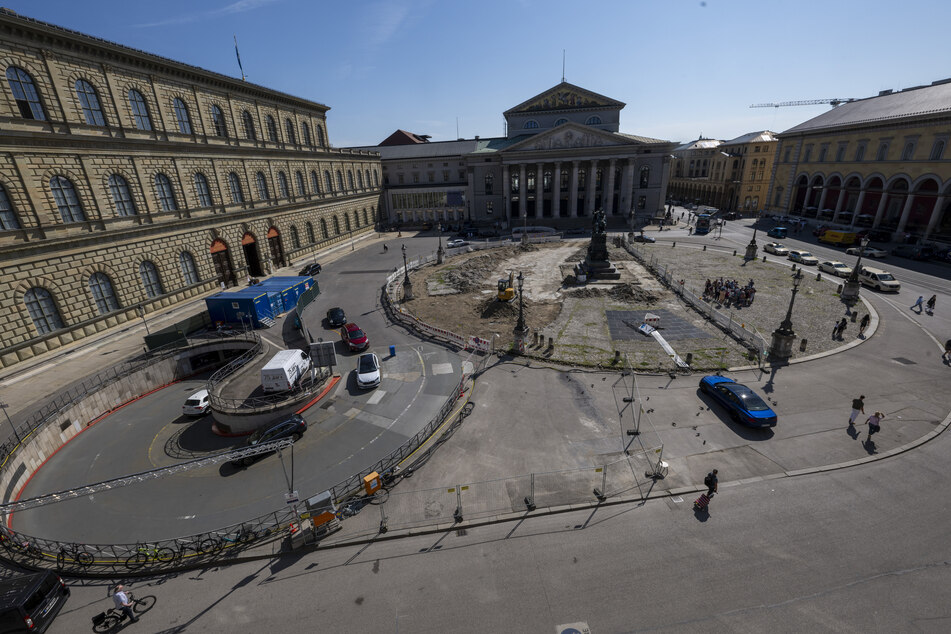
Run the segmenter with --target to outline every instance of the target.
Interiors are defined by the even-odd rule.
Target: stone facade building
[[[462,221],[505,228],[525,224],[564,228],[589,225],[594,210],[604,209],[608,222],[616,227],[663,213],[672,142],[618,132],[620,113],[625,104],[564,82],[504,112],[508,132],[505,137],[464,139],[445,142],[422,142],[407,140],[404,144],[372,147],[382,155],[385,192],[384,207],[387,223],[417,225],[428,223]],[[402,138],[429,138],[404,132]]]
[[[752,214],[764,209],[777,143],[775,133],[766,130],[749,133],[728,141],[701,138],[675,148],[669,194],[670,198],[689,203],[711,206],[727,211],[735,211],[745,214]]]
[[[887,89],[874,97],[849,101],[780,134],[767,208],[773,212],[815,218],[846,227],[867,227],[890,233],[893,239],[910,242],[928,241],[951,245],[951,116],[951,78],[895,92]]]
[[[377,218],[382,180],[377,152],[334,149],[330,146],[326,120],[327,106],[28,18],[0,9],[0,71],[5,76],[0,92],[0,367],[5,367],[194,296],[270,272],[355,233],[371,230]]]

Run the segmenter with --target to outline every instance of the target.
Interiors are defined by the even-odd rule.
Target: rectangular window
[[[787,163],[790,162],[790,155],[791,151],[788,147],[785,151],[783,160]]]
[[[444,183],[449,181],[449,174],[450,174],[449,170],[443,170],[442,173]]]
[[[398,183],[399,185],[403,185],[404,183],[404,176],[403,174],[399,174],[398,177]]]
[[[458,173],[458,177],[460,181],[463,180],[465,180],[466,176],[465,170],[459,170]]]
[[[812,145],[808,145],[807,147],[806,145],[803,161],[807,163],[810,162],[811,157]]]
[[[846,144],[839,144],[836,155],[836,162],[840,162],[844,161],[846,149]]]
[[[647,208],[646,207],[646,196],[638,196],[637,208],[642,210]]]
[[[413,176],[413,182],[414,184],[418,184],[419,182],[419,175],[418,173],[414,173]]]
[[[494,203],[490,201],[486,203],[486,208],[485,206],[486,215],[492,215],[494,212],[494,207],[493,209]]]
[[[827,146],[823,145],[820,149],[819,153],[818,162],[825,162],[827,153]]]

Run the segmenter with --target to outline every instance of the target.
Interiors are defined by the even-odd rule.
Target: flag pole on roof
[[[241,71],[242,81],[246,81],[246,78],[241,61],[237,43],[236,34],[234,34],[235,50],[238,64]]]

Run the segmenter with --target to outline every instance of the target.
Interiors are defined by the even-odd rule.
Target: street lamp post
[[[403,300],[413,300],[413,295],[412,284],[408,275],[408,268],[405,243],[402,247],[402,253],[404,261]]]
[[[10,418],[6,410],[9,407],[8,404],[0,403],[0,409],[3,409],[6,418],[12,429],[14,434],[17,439],[18,443],[22,443],[22,441],[13,422]]]
[[[442,224],[438,224],[438,237],[437,260],[437,264],[442,264],[444,260],[444,251],[442,241]]]
[[[151,336],[145,315],[147,313],[142,305],[137,306],[137,311],[139,315],[143,320],[147,332],[147,336]]]
[[[777,330],[772,333],[771,356],[778,359],[787,359],[791,356],[793,343],[796,336],[792,326],[791,317],[795,299],[799,286],[804,278],[800,269],[792,276],[793,286],[790,302],[784,319]]]
[[[524,277],[521,270],[517,278],[518,286],[519,308],[518,320],[513,332],[514,336],[514,344],[516,351],[520,353],[524,351],[525,345],[525,339],[527,335],[528,329],[525,323],[523,305],[523,291]]]
[[[858,301],[860,288],[859,275],[861,268],[861,263],[864,252],[869,243],[869,238],[866,236],[861,239],[859,255],[851,274],[844,283],[841,298],[847,305],[852,306]]]

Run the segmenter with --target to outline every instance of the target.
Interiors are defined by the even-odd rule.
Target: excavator
[[[516,297],[516,291],[514,287],[514,271],[510,273],[507,279],[503,278],[498,280],[498,290],[497,297],[499,301],[508,302],[512,302]]]

